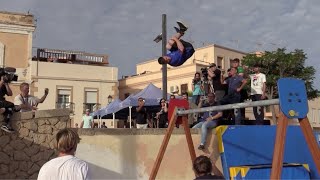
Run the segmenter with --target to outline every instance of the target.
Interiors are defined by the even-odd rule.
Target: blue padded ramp
[[[219,144],[219,148],[221,151],[221,158],[225,177],[228,179],[230,178],[229,169],[231,167],[248,166],[267,165],[271,165],[272,161],[274,146],[276,130],[276,126],[227,126],[222,133],[222,144]],[[283,163],[289,163],[308,164],[310,169],[310,177],[313,179],[320,179],[320,175],[317,173],[316,168],[301,130],[299,126],[288,126],[286,137],[285,149]],[[219,133],[217,130],[218,135],[219,137]]]

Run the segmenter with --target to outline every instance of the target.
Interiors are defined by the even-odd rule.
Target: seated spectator
[[[201,155],[194,160],[193,165],[193,169],[196,175],[196,179],[219,179],[224,180],[224,177],[220,176],[214,175],[211,174],[212,170],[212,164],[210,158],[207,157],[203,155]]]
[[[15,105],[17,106],[21,109],[20,112],[25,112],[35,110],[37,110],[37,107],[39,103],[43,103],[45,100],[49,92],[49,89],[45,87],[44,94],[40,99],[34,96],[30,95],[29,94],[29,84],[27,83],[23,83],[20,85],[20,89],[21,93],[15,97],[14,102]]]
[[[170,99],[175,99],[175,95],[171,94],[170,97]]]
[[[210,112],[205,112],[202,118],[200,118],[200,122],[199,122],[191,128],[201,128],[201,142],[198,148],[200,150],[206,149],[205,148],[205,146],[207,135],[208,128],[209,129],[215,128],[218,124],[218,120],[220,120],[222,116],[222,112],[218,111],[214,111]],[[215,96],[213,93],[209,93],[208,96],[208,101],[204,103],[202,102],[205,100],[200,101],[199,105],[198,106],[203,108],[204,107],[208,107],[220,105],[216,102],[215,101]]]

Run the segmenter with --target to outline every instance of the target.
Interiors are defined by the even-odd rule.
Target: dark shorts
[[[192,48],[193,50],[193,45],[192,44],[181,39],[180,40],[180,41],[183,45],[185,48]],[[177,44],[175,43],[174,43],[169,51],[172,51],[170,52],[178,50]]]

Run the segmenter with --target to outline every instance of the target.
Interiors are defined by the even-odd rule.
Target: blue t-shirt
[[[188,59],[192,56],[194,52],[194,48],[192,47],[185,47],[183,54],[179,49],[178,49],[167,54],[171,59],[168,64],[172,66],[179,66],[181,65]]]
[[[204,113],[200,121],[206,121],[207,118],[211,116],[214,116],[220,112],[221,111],[211,111],[207,112],[204,112]],[[214,102],[216,103],[210,105],[209,103],[206,103],[202,105],[202,108],[207,107],[217,106],[221,104],[217,102]],[[215,120],[219,120],[222,118],[219,118]]]
[[[228,85],[228,92],[229,96],[231,94],[240,94],[240,92],[237,92],[237,87],[238,89],[241,85],[243,80],[243,77],[238,75],[234,76],[236,77],[229,77],[226,81],[226,82]]]

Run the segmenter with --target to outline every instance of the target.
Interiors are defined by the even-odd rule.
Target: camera
[[[11,67],[8,67],[4,68],[0,68],[0,79],[3,75],[4,77],[4,82],[6,83],[10,83],[12,81],[16,81],[18,80],[18,76],[15,74],[16,70],[15,68]]]
[[[207,67],[205,68],[201,68],[201,72],[204,79],[204,81],[208,80],[208,68]]]

